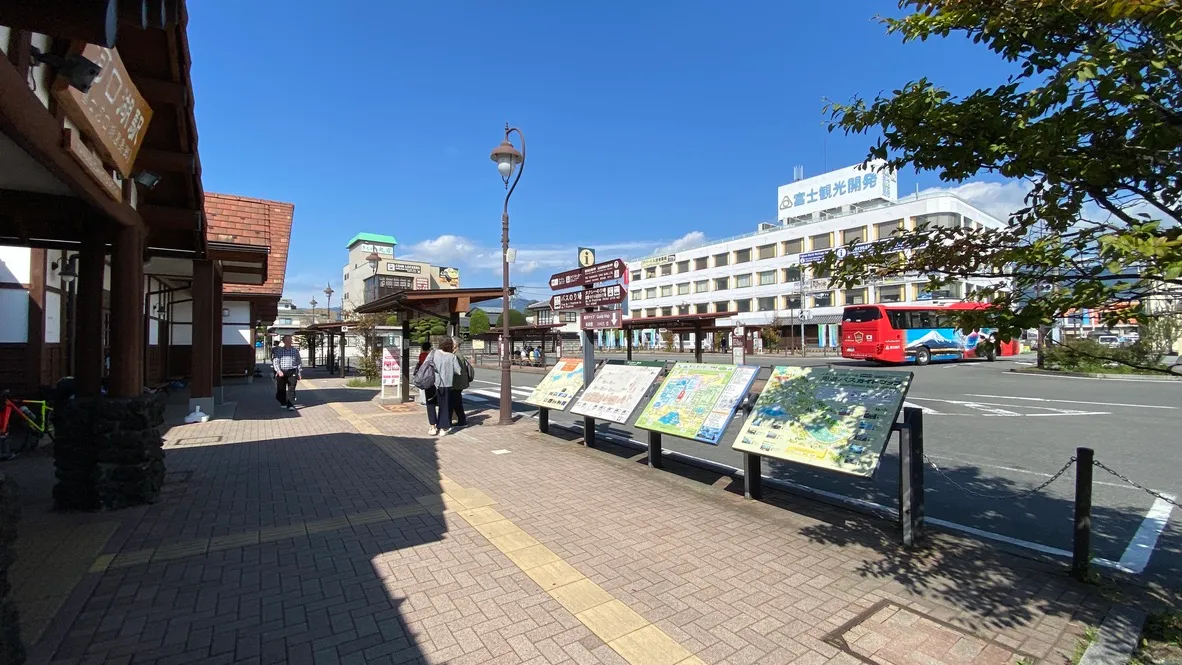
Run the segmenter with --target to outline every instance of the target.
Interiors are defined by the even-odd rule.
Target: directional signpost
[[[550,288],[554,290],[583,287],[579,290],[564,292],[552,296],[550,303],[554,311],[577,309],[582,309],[580,325],[583,332],[583,385],[584,391],[594,378],[594,330],[618,328],[622,325],[622,310],[609,310],[595,311],[598,306],[620,304],[625,300],[626,290],[618,283],[599,286],[594,285],[621,280],[626,276],[626,265],[620,258],[595,264],[595,251],[588,248],[579,248],[578,261],[580,268],[552,275],[550,279]],[[595,440],[595,422],[593,417],[584,416],[584,444],[593,447]],[[548,409],[543,407],[539,414],[539,430],[544,432],[548,431]]]

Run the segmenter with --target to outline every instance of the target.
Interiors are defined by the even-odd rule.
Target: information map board
[[[627,422],[664,366],[664,361],[628,361],[622,364],[606,363],[596,373],[592,382],[571,408],[571,413],[622,424]]]
[[[560,358],[556,364],[537,386],[525,402],[534,406],[557,410],[565,410],[583,385],[583,361],[579,358]]]
[[[759,368],[754,366],[678,362],[674,366],[657,392],[636,421],[636,427],[717,445],[738,406],[750,388]]]
[[[910,372],[777,366],[772,369],[772,374],[732,447],[736,450],[865,477],[874,475],[913,377]]]

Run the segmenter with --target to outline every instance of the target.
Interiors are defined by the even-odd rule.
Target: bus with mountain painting
[[[854,305],[845,307],[841,327],[841,351],[844,358],[886,363],[913,363],[923,365],[936,361],[978,358],[992,361],[998,356],[1016,355],[1020,349],[1018,341],[998,342],[989,328],[966,331],[958,329],[956,319],[961,311],[988,308],[989,304],[970,302],[932,302],[925,303]]]

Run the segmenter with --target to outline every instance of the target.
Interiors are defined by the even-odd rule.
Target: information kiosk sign
[[[596,372],[594,379],[571,408],[571,413],[622,424],[627,422],[664,366],[662,361],[629,361],[622,364],[606,364]]]
[[[737,407],[750,388],[759,368],[754,366],[678,362],[674,367],[635,423],[637,427],[714,445],[718,444]]]
[[[583,386],[583,360],[578,358],[560,358],[556,364],[537,386],[525,402],[531,405],[560,411],[565,410],[571,401]]]
[[[867,478],[874,474],[913,377],[909,372],[778,366],[773,368],[772,374],[732,447],[736,450],[786,461],[801,463]]]

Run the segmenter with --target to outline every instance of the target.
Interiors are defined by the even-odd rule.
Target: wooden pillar
[[[104,223],[96,219],[84,221],[84,233],[80,249],[75,310],[76,321],[75,328],[77,338],[75,342],[75,388],[80,396],[96,396],[100,394],[104,361],[103,346],[103,303],[106,249],[103,229]]]
[[[628,361],[632,361],[633,347],[633,342],[632,329],[628,328],[624,328],[624,333],[626,340],[626,358]]]
[[[222,378],[225,372],[223,364],[223,335],[225,318],[223,314],[224,301],[223,296],[223,276],[220,266],[214,265],[213,304],[213,365],[214,371],[212,379],[214,388],[222,387]],[[220,401],[221,396],[215,391],[215,397]]]
[[[343,379],[346,375],[346,337],[343,325],[340,330],[341,330],[339,346],[340,355],[339,362],[339,376]]]
[[[137,397],[143,394],[144,380],[143,353],[145,343],[142,316],[142,306],[144,294],[143,269],[144,231],[139,227],[120,227],[116,232],[112,264],[111,313],[111,361],[109,394],[113,397]]]
[[[191,382],[190,387],[191,397],[195,399],[210,399],[213,395],[213,335],[214,273],[213,263],[206,261],[194,261],[192,288],[192,323]]]
[[[694,322],[695,349],[694,347],[694,359],[696,363],[702,363],[702,344],[701,340],[702,332],[702,324],[700,320]]]

